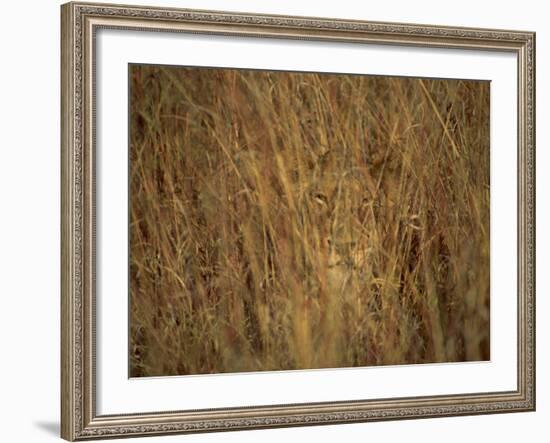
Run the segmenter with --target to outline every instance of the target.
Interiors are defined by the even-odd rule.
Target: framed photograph
[[[535,410],[535,34],[528,32],[81,3],[62,5],[62,438],[73,440],[525,411]]]

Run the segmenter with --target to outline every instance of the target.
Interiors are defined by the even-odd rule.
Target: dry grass
[[[130,274],[131,376],[143,376],[483,360],[489,358],[489,82],[146,66],[135,65],[130,68],[131,93],[130,192]]]

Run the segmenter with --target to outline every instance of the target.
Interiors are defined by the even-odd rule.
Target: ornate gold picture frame
[[[63,438],[72,441],[90,439],[328,424],[527,411],[535,410],[535,35],[531,32],[356,21],[335,19],[295,17],[70,2],[61,7],[62,37],[61,45],[62,103],[62,166],[61,189],[62,211],[61,394],[61,433]],[[237,407],[215,407],[139,412],[128,410],[111,414],[98,414],[97,335],[97,307],[96,252],[100,246],[96,226],[97,205],[96,188],[102,176],[97,171],[96,91],[98,87],[98,76],[96,70],[97,32],[102,29],[130,32],[178,33],[229,38],[253,38],[316,42],[430,49],[469,50],[512,54],[517,57],[517,160],[517,259],[517,322],[507,326],[517,329],[517,342],[508,344],[517,351],[517,388],[510,390],[484,390],[452,394],[356,399],[274,404],[249,404]]]

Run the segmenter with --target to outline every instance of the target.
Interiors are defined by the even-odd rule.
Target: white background
[[[0,401],[3,441],[41,442],[57,440],[59,415],[59,55],[59,2],[42,0],[6,3],[2,9],[0,85],[0,196],[1,200],[0,231]],[[542,202],[550,179],[539,171],[537,180],[538,196],[538,318],[537,331],[538,411],[534,413],[377,423],[157,438],[146,441],[186,441],[190,442],[310,440],[321,441],[363,441],[368,438],[395,441],[405,438],[413,442],[485,440],[514,441],[546,441],[542,436],[550,417],[550,383],[544,375],[550,373],[550,362],[547,352],[550,326],[542,320],[550,304],[544,295],[550,289],[548,275],[541,266],[550,259],[550,236],[543,228],[550,222],[550,208]],[[550,76],[547,53],[550,39],[544,2],[484,2],[464,0],[446,4],[434,1],[393,1],[361,3],[353,0],[321,1],[276,0],[257,2],[219,0],[159,1],[158,5],[317,16],[533,30],[537,32],[537,54],[538,168],[550,161],[548,149],[541,149],[550,143],[550,129],[541,123],[549,119],[550,85],[542,80]]]

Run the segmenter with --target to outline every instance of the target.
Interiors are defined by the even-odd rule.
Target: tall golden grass
[[[131,94],[130,119],[130,376],[147,376],[485,360],[489,356],[489,82],[446,80],[134,65],[130,69]]]

